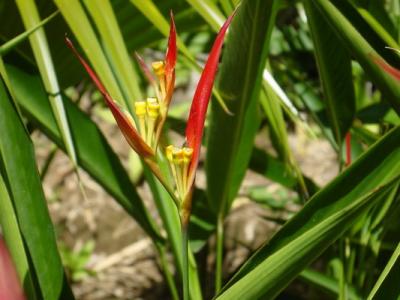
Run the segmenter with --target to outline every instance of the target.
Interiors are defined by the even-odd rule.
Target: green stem
[[[340,259],[342,265],[341,276],[339,282],[340,287],[339,292],[339,300],[347,300],[347,275],[346,277],[347,271],[346,249],[345,241],[345,237],[343,236],[342,236],[339,241],[339,245]],[[343,173],[344,165],[342,157],[343,149],[343,145],[341,142],[339,145],[338,155],[339,173]]]
[[[222,277],[222,273],[223,251],[224,229],[223,225],[224,221],[224,219],[221,213],[218,217],[217,223],[216,240],[216,256],[215,277],[215,294],[217,295],[221,289]]]
[[[188,266],[189,268],[188,261],[188,225],[182,224],[181,223],[182,227],[181,226],[182,234],[182,253],[183,265],[182,276],[183,296],[183,300],[189,300],[189,285]]]
[[[379,277],[371,291],[367,299],[372,300],[384,281],[400,256],[400,243],[399,243],[396,248],[389,260],[387,264],[382,272]]]
[[[339,300],[346,300],[347,298],[347,288],[346,271],[346,267],[345,248],[344,237],[341,237],[340,242],[339,240],[340,254],[340,258],[342,265],[341,274],[339,282],[340,287],[339,292]]]
[[[170,270],[166,256],[165,246],[160,244],[156,242],[155,245],[159,253],[161,266],[163,270],[168,286],[170,290],[171,294],[173,300],[179,300],[179,296],[178,293],[173,277]]]

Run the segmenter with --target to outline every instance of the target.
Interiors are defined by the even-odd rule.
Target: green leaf
[[[300,279],[315,286],[325,292],[327,292],[337,297],[339,294],[339,285],[338,281],[320,272],[315,271],[311,269],[305,269],[300,273],[299,278]],[[361,298],[356,294],[355,288],[349,287],[348,292],[348,296],[350,300],[357,300]]]
[[[0,55],[4,55],[16,47],[21,43],[25,41],[31,34],[40,28],[41,28],[53,19],[60,12],[56,11],[54,13],[42,20],[33,27],[26,31],[25,31],[7,42],[0,46]]]
[[[136,50],[154,43],[164,38],[155,27],[143,16],[139,12],[129,1],[123,0],[112,0],[112,5],[121,31],[129,51]],[[80,64],[76,62],[76,58],[70,55],[70,50],[65,46],[64,39],[65,33],[71,33],[61,14],[59,14],[52,20],[51,25],[45,27],[48,40],[52,42],[49,44],[57,74],[64,74],[58,79],[62,87],[66,87],[78,82],[85,74]],[[164,16],[168,14],[169,10],[173,8],[176,18],[176,23],[181,33],[196,30],[203,24],[201,17],[183,1],[177,0],[166,0],[156,4]],[[8,41],[25,30],[20,20],[19,15],[14,1],[3,1],[0,13],[0,18],[2,22],[0,29],[0,41]],[[57,8],[53,1],[43,0],[35,0],[41,16],[47,16],[54,12]],[[28,62],[33,63],[32,51],[23,43],[18,46],[19,62],[28,60]]]
[[[65,20],[71,29],[97,74],[113,99],[129,108],[129,101],[124,97],[119,85],[109,64],[106,56],[86,14],[82,6],[78,0],[56,0],[54,1],[62,14]],[[70,55],[73,56],[72,52]]]
[[[369,300],[376,299],[400,299],[400,288],[397,282],[400,275],[400,259],[399,261],[400,253],[400,242],[396,248],[378,279],[375,284],[367,299]]]
[[[382,191],[391,192],[393,184],[391,180],[398,177],[400,173],[400,127],[397,127],[375,144],[338,177],[308,201],[305,207],[299,212],[265,245],[258,250],[246,263],[232,279],[225,288],[227,294],[222,294],[222,299],[239,288],[244,294],[246,290],[251,297],[245,299],[253,299],[265,294],[271,298],[282,289],[306,266],[312,261],[330,244],[341,235],[343,231],[349,228],[350,224],[376,201],[376,196],[369,197],[376,189],[390,182]],[[261,269],[270,276],[261,279],[260,273]],[[243,288],[244,283],[248,283],[248,287]]]
[[[77,160],[75,147],[72,138],[64,107],[56,74],[44,29],[40,28],[28,37],[30,42],[38,68],[42,78],[45,88],[48,93],[48,98],[52,108],[53,113],[66,148],[66,151],[75,168],[77,168]],[[27,30],[34,28],[39,24],[41,20],[36,6],[34,0],[17,0],[16,2],[25,26]]]
[[[368,1],[369,6],[374,6],[374,8],[370,7],[368,9],[357,0],[358,4],[356,4],[354,0],[339,0],[334,2],[334,4],[347,19],[351,21],[352,24],[357,30],[371,45],[376,51],[390,63],[400,65],[400,57],[384,48],[388,46],[397,49],[400,47],[395,38],[394,39],[390,33],[391,29],[390,19],[384,7],[383,8],[384,3],[380,1]],[[376,9],[377,6],[381,6],[378,13]],[[367,4],[367,1],[361,1],[365,4]],[[381,15],[378,20],[378,14]]]
[[[212,0],[186,0],[206,21],[213,29],[213,30],[217,32],[224,22],[226,18],[225,17],[219,9],[214,3]]]
[[[100,6],[98,2],[85,0],[84,2],[97,28],[102,40],[102,44],[106,51],[105,52],[109,60],[126,99],[129,99],[128,103],[128,107],[133,107],[133,102],[142,99],[142,94],[140,90],[137,76],[134,71],[131,58],[129,55],[126,47],[123,38],[110,2],[107,0],[102,1]]]
[[[283,114],[282,109],[277,96],[274,92],[272,88],[268,85],[264,83],[262,91],[259,98],[261,106],[267,118],[271,138],[275,148],[276,149],[281,160],[287,164],[291,163],[291,154],[288,142],[288,137],[286,129],[286,126]]]
[[[400,90],[398,87],[398,82],[388,74],[387,74],[376,64],[371,56],[372,55],[379,57],[377,51],[371,45],[357,30],[343,14],[337,9],[333,3],[328,0],[313,0],[313,3],[323,16],[327,22],[346,46],[351,54],[354,56],[372,80],[382,92],[385,100],[389,102],[399,115],[400,113]]]
[[[71,101],[64,100],[64,103],[71,128],[73,138],[76,142],[76,148],[78,159],[78,164],[84,169],[104,188],[117,200],[120,204],[142,227],[154,240],[161,240],[158,232],[150,218],[141,200],[120,161],[94,122],[75,105]],[[12,85],[15,89],[17,100],[22,109],[37,126],[53,141],[62,149],[66,150],[62,141],[49,105],[46,94],[37,75],[28,74],[15,67],[9,65],[7,69]]]
[[[2,230],[2,235],[3,235],[17,271],[20,281],[24,283],[24,289],[30,300],[38,299],[37,293],[34,287],[32,279],[34,275],[29,266],[28,260],[28,256],[25,250],[21,233],[19,227],[13,204],[1,173],[0,171],[0,226]]]
[[[157,6],[150,0],[129,0],[157,29],[161,32],[164,37],[169,37],[169,29],[170,25],[166,18],[162,14]],[[179,36],[177,34],[177,44],[178,48],[185,56],[189,61],[197,67],[196,61]]]
[[[209,128],[207,146],[208,151],[206,161],[208,193],[210,205],[215,212],[224,214],[228,211],[241,183],[251,155],[254,136],[258,129],[260,122],[260,117],[258,111],[258,99],[260,91],[262,75],[268,50],[268,44],[270,32],[274,23],[275,9],[275,1],[244,1],[239,8],[230,28],[224,51],[217,84],[217,88],[233,115],[228,115],[212,101],[212,111]]]
[[[66,281],[61,262],[57,249],[53,227],[49,216],[46,202],[35,162],[35,157],[32,144],[23,124],[16,111],[2,81],[0,81],[0,127],[5,138],[0,139],[0,165],[4,179],[11,196],[22,235],[32,262],[43,298],[47,300],[68,299],[74,299]]]
[[[393,187],[400,181],[398,176],[394,181],[379,187],[377,191],[355,200],[345,208],[343,208],[312,227],[295,239],[289,242],[260,263],[254,269],[241,279],[224,291],[217,299],[232,299],[232,297],[243,299],[255,299],[264,297],[267,299],[274,299],[285,286],[309,263],[313,260],[329,245],[338,238],[361,216],[374,204],[384,200]]]
[[[326,108],[329,118],[332,131],[338,145],[342,145],[343,139],[351,126],[355,112],[355,103],[356,103],[352,80],[351,59],[347,49],[345,49],[341,41],[327,23],[321,14],[316,8],[312,1],[304,1],[305,6],[311,33],[313,39],[316,59],[321,80],[325,97]]]

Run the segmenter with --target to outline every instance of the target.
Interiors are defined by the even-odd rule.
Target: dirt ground
[[[124,299],[167,299],[168,292],[151,242],[136,223],[102,188],[83,171],[81,171],[82,182],[88,199],[83,199],[76,177],[68,158],[58,150],[44,179],[44,188],[49,204],[50,213],[55,226],[60,246],[69,258],[67,265],[75,279],[72,286],[77,300]],[[272,193],[279,191],[281,187],[252,172],[248,172],[241,188],[239,195],[226,221],[225,254],[224,264],[225,276],[229,276],[260,244],[269,239],[279,227],[268,217],[285,219],[299,208],[297,204],[290,204],[283,210],[271,210],[252,202],[246,195],[249,188],[253,186],[264,186]],[[336,156],[328,142],[320,139],[311,139],[302,132],[297,132],[290,135],[290,145],[303,172],[317,183],[322,186],[337,174]],[[118,154],[127,165],[129,148],[116,127],[98,117],[94,117]],[[40,167],[53,149],[52,144],[41,133],[34,133],[33,137]],[[158,219],[147,185],[142,183],[138,189],[151,213]],[[269,148],[266,135],[257,136],[257,145]],[[196,182],[200,187],[205,185],[204,173],[200,172]],[[211,254],[208,260],[208,268],[212,270],[214,262]],[[211,236],[210,245],[214,244]],[[173,266],[172,258],[168,258]]]

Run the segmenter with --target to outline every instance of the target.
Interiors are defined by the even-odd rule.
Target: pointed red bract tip
[[[138,61],[139,66],[146,77],[150,84],[155,85],[156,85],[156,79],[143,59],[137,52],[134,53],[137,63]]]
[[[129,144],[138,154],[145,157],[154,156],[154,152],[143,140],[126,114],[120,109],[116,103],[111,97],[106,90],[104,86],[96,74],[86,61],[82,57],[76,49],[73,44],[71,40],[67,37],[65,37],[65,41],[67,45],[73,52],[87,72],[90,77],[97,88],[103,96],[116,121],[118,126]]]
[[[391,66],[385,62],[382,58],[372,55],[370,55],[376,64],[377,64],[385,71],[389,74],[396,79],[400,81],[400,70],[397,69]]]
[[[0,235],[0,299],[24,300],[26,299],[19,279],[12,260],[5,243],[2,237]]]
[[[351,134],[352,133],[348,132],[345,137],[346,151],[346,166],[348,166],[350,165],[352,161],[351,150]]]
[[[225,22],[221,28],[217,36],[209,55],[199,81],[194,95],[188,119],[186,130],[186,140],[187,146],[193,149],[193,156],[189,170],[190,184],[192,184],[194,179],[194,174],[198,164],[205,119],[209,102],[218,65],[225,34],[235,14],[234,12]]]
[[[170,14],[170,29],[168,43],[167,49],[165,57],[165,70],[166,76],[172,76],[173,71],[174,72],[177,58],[177,54],[176,33],[176,28],[173,13],[171,9]]]

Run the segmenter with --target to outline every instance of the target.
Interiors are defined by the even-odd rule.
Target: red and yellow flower
[[[186,140],[183,147],[178,147],[171,145],[165,147],[165,154],[170,164],[171,172],[175,180],[175,185],[174,189],[167,185],[157,165],[156,151],[158,146],[163,126],[167,117],[168,109],[171,102],[175,84],[175,68],[177,56],[176,30],[173,16],[171,12],[170,32],[167,51],[164,60],[152,62],[152,72],[137,53],[136,58],[144,74],[155,90],[155,97],[148,98],[144,101],[135,101],[136,125],[133,117],[122,109],[110,96],[96,74],[85,60],[79,54],[70,40],[66,38],[67,45],[72,49],[98,89],[102,94],[120,129],[130,146],[141,156],[155,174],[166,187],[176,201],[181,213],[182,221],[187,224],[190,215],[191,197],[194,184],[196,171],[198,164],[205,119],[218,65],[225,34],[231,22],[233,15],[228,18],[220,30],[217,36],[206,63],[197,86],[193,99],[188,119],[185,135]]]

